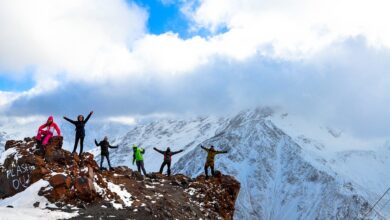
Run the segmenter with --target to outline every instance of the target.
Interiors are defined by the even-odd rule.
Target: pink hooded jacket
[[[54,134],[54,129],[57,133],[59,137],[61,134],[61,132],[58,126],[54,121],[54,120],[53,116],[50,116],[45,124],[41,125],[39,128],[38,132],[44,131],[45,129],[53,134]],[[53,122],[49,124],[50,121]]]

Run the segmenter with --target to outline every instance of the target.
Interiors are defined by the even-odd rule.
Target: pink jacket
[[[53,134],[54,134],[54,129],[57,133],[59,137],[61,134],[61,132],[58,126],[54,121],[53,116],[51,116],[47,119],[49,120],[44,124],[40,126],[38,132],[45,131],[45,129]],[[51,120],[52,123],[48,124]]]

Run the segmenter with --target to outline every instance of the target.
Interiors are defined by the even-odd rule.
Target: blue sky
[[[165,114],[192,115],[207,114],[224,114],[258,106],[273,106],[323,121],[360,135],[382,136],[389,132],[390,82],[389,66],[390,30],[387,21],[390,16],[385,9],[386,1],[360,2],[346,0],[341,4],[336,0],[309,2],[303,0],[293,1],[287,4],[282,0],[267,1],[207,0],[165,1],[91,0],[70,2],[42,0],[32,3],[7,0],[0,2],[0,84],[0,115],[20,117],[28,115],[75,115],[95,109],[98,117],[132,117]],[[49,13],[41,13],[42,9]]]
[[[177,33],[182,37],[185,37],[189,35],[188,28],[188,20],[180,11],[180,5],[175,4],[171,3],[164,3],[159,0],[136,0],[135,2],[142,7],[143,7],[148,11],[149,15],[147,23],[147,26],[150,33],[158,35],[169,31]]]

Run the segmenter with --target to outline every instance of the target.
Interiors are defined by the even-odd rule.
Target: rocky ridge
[[[78,211],[79,215],[75,219],[88,217],[99,218],[111,217],[141,219],[232,219],[234,214],[234,205],[240,189],[240,183],[230,176],[225,176],[220,173],[214,178],[207,180],[202,176],[191,178],[180,174],[169,177],[156,173],[152,173],[146,178],[139,173],[124,166],[117,167],[110,171],[106,170],[101,172],[91,153],[83,153],[81,157],[62,149],[63,137],[54,137],[46,147],[44,152],[37,149],[35,138],[26,138],[22,141],[8,140],[5,145],[5,152],[1,155],[0,164],[0,199],[6,200],[22,192],[32,185],[44,181],[48,182],[36,192],[40,196],[46,198],[45,204],[39,201],[32,203],[30,207],[48,208],[70,212]]]

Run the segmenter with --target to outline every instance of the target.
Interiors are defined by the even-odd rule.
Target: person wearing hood
[[[109,154],[108,148],[118,148],[118,146],[112,146],[109,144],[107,136],[106,135],[103,140],[98,143],[95,138],[95,145],[101,147],[101,157],[100,166],[100,170],[103,170],[103,166],[104,157],[106,157],[109,167],[110,170],[114,170],[113,169],[110,163]]]
[[[38,133],[36,137],[36,140],[42,144],[44,146],[46,146],[48,143],[50,139],[54,134],[54,131],[56,131],[57,135],[60,136],[61,134],[61,132],[58,126],[54,121],[54,120],[53,116],[50,116],[45,124],[41,125],[38,130]]]
[[[205,147],[201,145],[201,148],[207,152],[207,159],[204,167],[206,178],[207,180],[208,178],[208,167],[209,169],[210,167],[212,176],[216,175],[215,174],[214,169],[214,161],[215,157],[217,154],[221,154],[228,153],[227,151],[218,151],[214,149],[214,146],[212,146],[209,148],[205,148]]]
[[[171,151],[169,147],[165,150],[167,151],[163,151],[156,148],[152,148],[156,151],[164,155],[164,160],[160,168],[160,169],[159,173],[162,174],[164,167],[167,165],[168,168],[167,173],[169,177],[171,173],[171,164],[172,156],[179,153],[183,152],[184,150],[175,151]]]
[[[135,161],[137,166],[138,172],[139,172],[141,173],[141,169],[145,176],[147,176],[147,174],[144,167],[143,155],[145,152],[145,150],[141,148],[136,146],[137,145],[133,145],[133,165]]]
[[[75,125],[75,132],[76,130],[74,147],[72,154],[76,152],[79,141],[80,143],[80,151],[79,155],[81,156],[81,155],[83,151],[83,146],[85,135],[85,124],[86,124],[93,113],[93,111],[91,111],[88,115],[86,119],[84,121],[84,117],[83,115],[79,115],[77,118],[77,121],[72,120],[64,116],[63,118],[74,125]]]

